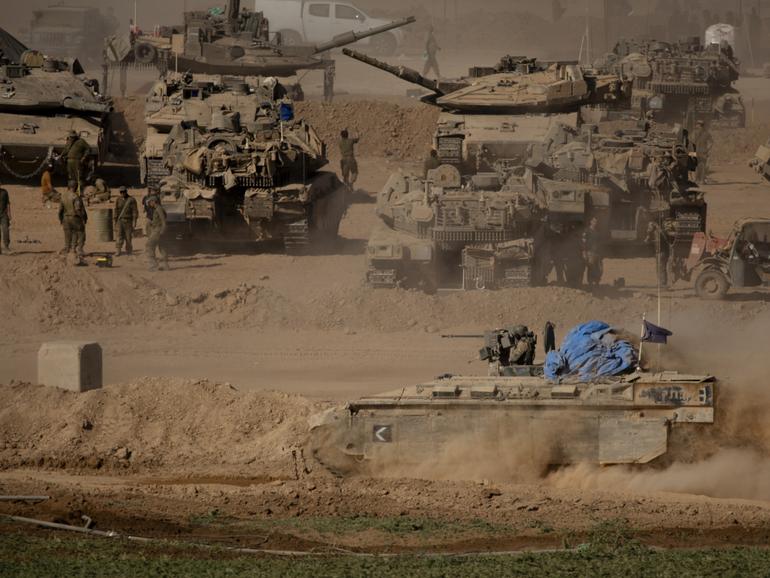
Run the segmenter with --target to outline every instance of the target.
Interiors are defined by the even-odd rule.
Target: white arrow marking
[[[376,428],[374,434],[378,441],[383,442],[387,442],[388,440],[382,435],[389,430],[387,426]]]

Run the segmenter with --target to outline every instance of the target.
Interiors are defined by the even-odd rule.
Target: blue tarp
[[[615,376],[630,371],[637,366],[637,352],[630,342],[619,338],[613,334],[609,325],[600,321],[593,321],[574,327],[564,339],[559,350],[549,352],[546,358],[544,371],[547,379],[554,381],[567,377],[576,377],[585,382],[604,376]]]

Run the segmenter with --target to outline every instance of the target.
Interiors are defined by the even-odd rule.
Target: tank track
[[[288,224],[285,232],[283,236],[284,246],[287,252],[294,253],[306,252],[310,244],[310,229],[307,219]]]

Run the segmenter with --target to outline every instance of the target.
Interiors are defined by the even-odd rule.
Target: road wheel
[[[391,56],[395,55],[398,48],[398,43],[395,36],[389,33],[385,33],[372,37],[370,44],[375,53],[382,56]]]
[[[695,284],[696,293],[700,298],[714,300],[723,299],[727,293],[730,287],[729,281],[721,271],[714,269],[705,269],[697,278]]]
[[[302,44],[302,39],[301,35],[297,32],[292,30],[281,30],[279,34],[280,34],[280,45],[289,47],[292,46],[297,46]]]
[[[134,50],[134,56],[137,63],[144,64],[152,64],[155,60],[157,56],[157,49],[151,44],[142,42],[135,45]]]

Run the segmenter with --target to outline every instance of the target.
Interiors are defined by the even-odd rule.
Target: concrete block
[[[101,388],[103,383],[102,349],[98,343],[92,342],[60,341],[43,343],[38,354],[38,383],[77,392],[82,392]]]

